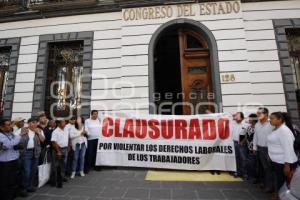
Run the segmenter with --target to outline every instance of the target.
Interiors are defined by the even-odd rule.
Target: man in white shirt
[[[242,176],[242,172],[241,165],[243,156],[240,154],[240,150],[239,145],[240,135],[244,134],[246,133],[242,130],[245,128],[245,123],[243,123],[244,118],[244,114],[241,112],[237,112],[234,116],[234,120],[232,124],[231,130],[231,134],[233,138],[235,151],[236,161],[237,171],[233,174],[235,177]]]
[[[66,123],[64,119],[60,120],[56,120],[58,121],[56,122],[58,126],[53,132],[51,138],[51,143],[52,141],[54,160],[53,158],[54,163],[55,177],[56,183],[56,187],[61,188],[62,186],[62,181],[66,182],[67,178],[65,177],[67,161],[68,152],[69,138],[68,131],[65,129]]]
[[[255,126],[255,132],[253,140],[253,150],[256,155],[257,155],[258,165],[259,180],[261,184],[261,187],[265,188],[266,193],[267,192],[273,192],[272,176],[271,163],[268,155],[267,140],[268,135],[272,132],[274,128],[270,123],[268,120],[269,114],[269,113],[268,109],[264,107],[260,107],[257,112],[258,120],[257,124]]]
[[[96,157],[97,153],[98,139],[100,135],[101,131],[101,126],[100,121],[98,117],[98,111],[96,110],[92,110],[91,113],[91,117],[85,121],[85,130],[88,136],[88,146],[85,158],[85,173],[88,173],[90,169],[95,167]]]

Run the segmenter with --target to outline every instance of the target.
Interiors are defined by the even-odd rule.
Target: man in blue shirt
[[[9,200],[14,199],[16,193],[17,183],[18,162],[19,156],[18,145],[20,141],[20,136],[15,136],[12,131],[12,128],[11,121],[7,119],[3,119],[1,120],[0,121],[0,189],[1,199],[5,200]]]

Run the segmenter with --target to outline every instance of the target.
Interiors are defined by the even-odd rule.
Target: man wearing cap
[[[27,192],[34,192],[35,190],[32,184],[35,173],[36,174],[38,167],[38,162],[41,151],[41,142],[44,142],[45,139],[43,131],[38,128],[37,125],[37,119],[33,118],[30,118],[27,123],[28,123],[28,128],[22,128],[15,132],[16,135],[20,135],[22,137],[21,142],[24,146],[24,149],[22,153],[22,159],[24,174],[23,181],[23,185]]]
[[[18,117],[13,120],[13,126],[14,124],[13,129],[14,134],[17,130],[18,130],[24,127],[25,123],[25,119],[21,117]]]

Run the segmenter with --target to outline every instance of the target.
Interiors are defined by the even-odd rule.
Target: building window
[[[199,37],[197,38],[192,35],[188,34],[185,35],[186,50],[195,50],[208,49],[202,44],[204,43],[205,45],[205,41],[202,41],[203,40],[202,37],[200,41],[200,38]]]
[[[0,48],[0,116],[3,116],[4,106],[5,99],[6,93],[6,87],[8,78],[8,74],[10,55],[11,50],[12,49],[3,47],[4,48]]]
[[[293,75],[295,90],[298,106],[299,109],[300,107],[300,29],[288,29],[287,33],[288,45],[291,62],[291,64]]]
[[[47,76],[46,103],[46,112],[48,116],[55,117],[68,117],[80,113],[81,105],[82,74],[83,72],[83,41],[75,41],[73,42],[69,42],[49,43],[49,54]]]

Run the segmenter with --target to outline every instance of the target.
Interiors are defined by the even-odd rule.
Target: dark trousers
[[[240,172],[243,177],[247,177],[248,176],[247,169],[247,165],[248,151],[248,147],[245,145],[239,145],[239,149],[240,163]]]
[[[258,173],[257,156],[255,155],[251,152],[249,152],[247,159],[246,166],[247,164],[247,174],[250,179],[258,180],[256,179],[258,179],[257,175]]]
[[[240,150],[240,146],[238,142],[236,141],[234,141],[235,156],[236,160],[236,165],[237,171],[236,169],[236,173],[239,177],[242,173],[241,172],[241,161]]]
[[[88,145],[87,150],[85,156],[85,171],[88,172],[89,172],[89,170],[95,167],[96,157],[97,153],[98,139],[93,139],[95,140],[88,140]]]
[[[46,147],[42,147],[41,152],[39,159],[39,165],[42,165],[43,163],[48,149]]]
[[[278,192],[283,185],[286,180],[286,178],[284,174],[284,164],[276,163],[277,162],[272,162],[272,166],[274,182],[275,191]],[[291,164],[290,167],[291,171],[295,170],[297,167],[297,163],[293,163],[295,164]]]
[[[268,148],[266,147],[258,147],[257,151],[259,170],[259,179],[262,184],[268,189],[272,190],[274,185],[273,186],[272,170],[271,161],[268,154]]]
[[[55,185],[59,187],[63,186],[62,185],[63,179],[65,177],[66,169],[67,159],[68,153],[68,149],[66,148],[61,148],[61,151],[63,155],[59,158],[57,155],[56,151],[54,149],[52,155],[53,155],[52,162],[52,171],[53,175],[52,178],[54,181],[54,185]]]
[[[51,163],[51,169],[50,178],[49,183],[50,181],[51,186],[55,186],[56,184],[56,176],[55,172],[56,174],[55,166],[54,166],[56,153],[53,148],[51,148],[49,149],[48,158]]]
[[[0,162],[0,193],[1,197],[0,198],[3,200],[11,200],[15,198],[16,190],[18,185],[17,182],[17,177],[19,166],[18,160],[13,160],[15,161],[4,162]]]
[[[272,162],[273,171],[274,179],[274,183],[275,191],[278,192],[284,183],[285,181],[284,168],[284,164],[283,164]]]
[[[72,169],[72,162],[74,155],[73,156],[73,151],[72,150],[68,152],[67,160],[66,167],[66,174],[67,176],[71,175]]]
[[[20,158],[18,160],[18,168],[17,179],[17,183],[18,187],[17,185],[18,190],[17,188],[18,192],[17,190],[18,193],[25,190],[25,187],[23,183],[24,172],[23,161],[23,160],[24,159]]]

